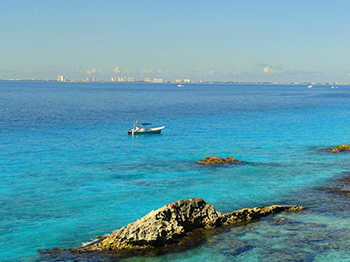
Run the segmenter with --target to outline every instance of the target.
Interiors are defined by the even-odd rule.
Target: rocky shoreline
[[[202,230],[210,230],[222,227],[255,220],[268,215],[286,211],[300,211],[305,207],[295,205],[289,206],[274,205],[265,207],[253,208],[247,208],[224,214],[216,211],[213,205],[205,203],[207,202],[200,198],[194,198],[189,200],[181,200],[167,205],[151,212],[140,219],[108,235],[99,238],[78,248],[69,249],[70,252],[77,253],[82,253],[94,251],[106,251],[136,253],[147,251],[164,249],[185,244],[186,245],[194,239],[198,238],[198,232]],[[68,251],[61,249],[55,249],[50,251],[44,250],[38,252],[56,252]]]
[[[234,225],[245,224],[259,219],[263,217],[281,212],[295,212],[303,210],[304,206],[292,205],[275,205],[252,208],[246,208],[229,213],[223,214],[216,211],[213,205],[205,203],[207,202],[199,197],[187,200],[180,200],[153,211],[136,221],[111,233],[100,237],[77,248],[63,249],[57,248],[49,250],[37,250],[44,255],[58,254],[59,257],[73,258],[94,256],[97,254],[108,257],[113,256],[112,260],[116,258],[122,258],[146,254],[151,256],[155,256],[171,252],[183,251],[193,247],[206,240],[212,235],[222,231],[225,227]],[[336,186],[332,186],[320,188],[321,190],[338,195],[350,196],[350,177],[345,177],[340,180],[343,184]],[[226,164],[231,164],[243,162],[232,157],[222,158],[213,156],[204,158],[196,163],[202,165],[207,165],[212,166]],[[337,147],[319,150],[323,152],[336,153],[350,151],[350,145],[344,144]],[[291,224],[285,218],[281,218],[275,221],[278,225]]]

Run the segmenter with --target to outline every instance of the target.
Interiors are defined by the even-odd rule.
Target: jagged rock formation
[[[241,161],[237,160],[231,156],[227,158],[221,158],[214,156],[209,156],[211,157],[204,158],[200,161],[197,162],[197,164],[212,165],[223,164],[228,163],[232,163],[239,162]]]
[[[78,248],[69,250],[75,252],[80,252],[96,250],[105,251],[126,251],[151,249],[165,246],[175,244],[191,232],[203,228],[208,229],[248,221],[272,214],[284,211],[298,211],[304,208],[301,206],[286,206],[274,205],[266,207],[254,208],[247,208],[226,214],[222,214],[216,211],[213,205],[206,203],[201,197],[188,200],[181,200],[167,205],[157,210],[151,212],[142,218],[120,229],[115,231],[111,234]]]
[[[343,145],[333,148],[325,150],[328,152],[335,153],[337,153],[345,151],[350,151],[350,145],[344,144]]]

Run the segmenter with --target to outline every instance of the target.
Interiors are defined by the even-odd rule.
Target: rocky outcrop
[[[286,206],[274,205],[266,207],[254,208],[247,208],[226,214],[222,214],[216,211],[213,205],[205,203],[207,202],[200,198],[196,198],[188,200],[181,200],[167,205],[157,210],[151,212],[135,222],[115,231],[111,234],[105,236],[76,249],[72,249],[69,251],[80,252],[97,250],[104,251],[132,251],[152,249],[177,244],[183,238],[189,235],[190,233],[199,229],[210,229],[233,224],[250,221],[267,215],[285,211],[298,211],[304,208],[301,206]]]
[[[214,156],[209,156],[211,157],[204,158],[201,160],[197,162],[197,164],[212,165],[224,164],[229,163],[234,163],[239,162],[241,161],[237,160],[231,156],[227,158],[221,158]]]
[[[344,144],[343,145],[333,148],[328,149],[325,151],[332,153],[337,153],[345,151],[350,151],[350,145]]]

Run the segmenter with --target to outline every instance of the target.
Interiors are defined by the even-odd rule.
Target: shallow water
[[[349,142],[350,88],[346,85],[332,90],[330,86],[319,86],[309,89],[302,85],[185,85],[184,89],[171,84],[109,83],[0,82],[0,172],[2,180],[0,187],[0,254],[3,261],[27,261],[46,260],[57,261],[62,258],[39,256],[36,249],[66,248],[77,247],[98,235],[109,233],[166,204],[182,199],[201,197],[221,212],[230,212],[239,208],[276,204],[304,204],[308,209],[300,213],[274,216],[249,225],[232,228],[211,237],[198,247],[179,253],[141,259],[158,261],[170,260],[195,261],[199,259],[210,261],[277,261],[300,258],[304,261],[346,261],[350,256],[346,248],[350,243],[346,233],[350,228],[347,218],[349,213],[347,196],[334,194],[318,189],[330,184],[338,184],[337,179],[350,170],[349,154],[329,154],[318,150]],[[131,136],[125,133],[135,120],[166,126],[161,135]],[[240,164],[216,167],[199,166],[194,162],[211,155],[222,157],[232,156],[244,162]],[[280,216],[288,218],[289,223],[272,223]]]

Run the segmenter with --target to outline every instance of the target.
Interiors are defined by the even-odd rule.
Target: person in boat
[[[136,118],[136,121],[134,125],[132,126],[134,126],[134,130],[137,131],[140,129],[139,126],[138,120]]]

